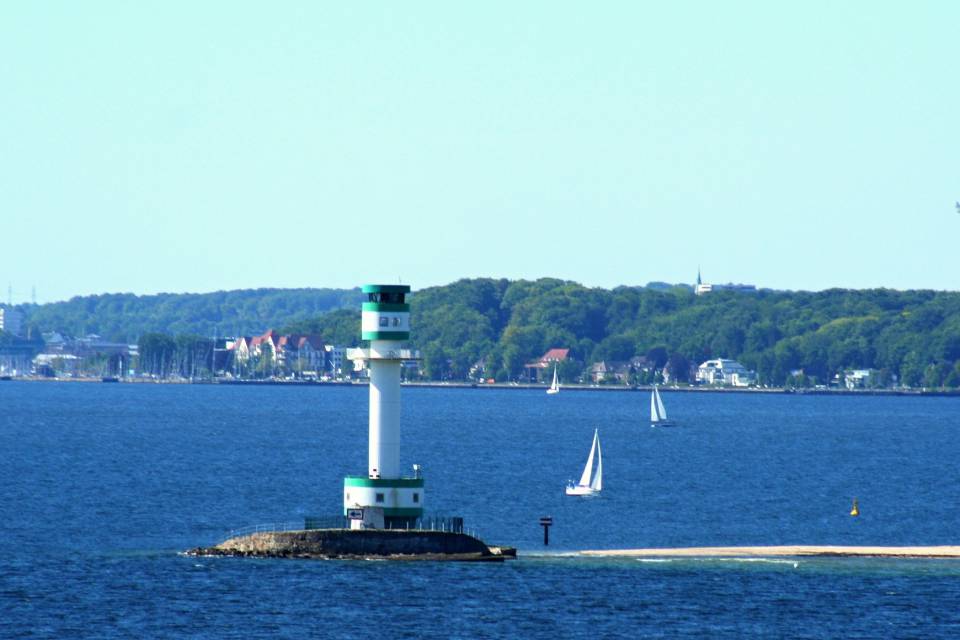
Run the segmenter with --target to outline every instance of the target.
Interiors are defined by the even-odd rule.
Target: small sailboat
[[[858,503],[858,501],[855,497],[853,500],[853,504],[852,508],[850,512],[850,516],[855,517],[859,516],[860,514]]]
[[[558,378],[557,366],[555,364],[553,375],[553,379],[551,385],[547,390],[547,394],[555,394],[559,393],[560,389],[559,385]]]
[[[667,418],[667,414],[657,387],[655,384],[651,396],[651,418],[650,416],[651,426],[672,426],[675,424]]]
[[[602,455],[597,428],[595,430],[594,437],[588,458],[582,475],[578,484],[574,484],[571,480],[566,488],[566,495],[577,496],[598,496],[602,488]],[[594,471],[594,463],[595,457],[597,462],[595,474]]]

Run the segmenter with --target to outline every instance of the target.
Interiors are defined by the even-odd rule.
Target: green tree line
[[[24,314],[24,324],[34,333],[56,331],[78,337],[90,334],[97,334],[110,341],[136,343],[139,337],[148,333],[212,335],[249,335],[261,333],[268,327],[275,327],[310,318],[333,309],[358,306],[362,298],[358,289],[251,289],[195,294],[162,294],[140,296],[126,293],[74,297],[67,301],[36,305],[26,304],[15,307]]]
[[[485,364],[483,375],[503,380],[519,378],[525,365],[553,347],[569,348],[573,362],[560,371],[569,378],[579,375],[588,364],[604,360],[628,360],[637,354],[677,368],[717,357],[732,358],[757,371],[763,384],[780,385],[793,381],[791,373],[801,371],[803,384],[827,383],[836,375],[851,369],[873,369],[882,383],[898,379],[909,386],[960,387],[960,292],[831,289],[819,292],[783,292],[763,290],[752,293],[720,290],[698,297],[686,285],[671,288],[619,287],[609,291],[555,279],[520,281],[473,279],[416,291],[411,300],[414,345],[422,351],[426,373],[430,378],[466,379],[472,365],[482,360]],[[359,317],[355,312],[346,325],[355,327]],[[343,311],[341,319],[353,312]]]
[[[506,381],[522,376],[524,365],[554,347],[569,348],[572,361],[561,368],[560,375],[570,382],[592,363],[646,356],[660,367],[670,361],[673,370],[714,357],[734,358],[758,372],[762,384],[822,384],[848,369],[872,369],[879,384],[889,384],[894,378],[909,386],[960,387],[960,292],[831,289],[818,292],[758,291],[754,293],[719,290],[697,297],[688,286],[589,288],[573,282],[547,278],[532,281],[478,278],[415,291],[411,298],[413,345],[422,351],[424,372],[431,379],[466,379],[477,362],[485,363],[480,375]],[[285,333],[319,334],[330,344],[355,347],[359,342],[359,290],[301,289],[148,296],[94,296],[32,308],[27,319],[36,329],[80,332],[78,326],[112,339],[133,341],[149,333],[211,336],[216,326],[220,335],[257,334],[275,326]],[[153,369],[178,368],[177,356],[155,356]],[[183,361],[204,361],[204,356],[183,346]]]

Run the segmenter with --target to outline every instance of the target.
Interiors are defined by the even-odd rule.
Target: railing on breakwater
[[[300,522],[284,522],[282,523],[268,523],[251,525],[236,529],[229,530],[226,535],[224,541],[234,538],[259,533],[290,531],[300,530],[304,528]]]
[[[350,520],[345,516],[338,515],[334,516],[308,516],[301,522],[283,522],[267,523],[252,525],[228,531],[225,538],[221,542],[241,536],[264,533],[325,529],[345,529],[350,527]],[[459,516],[453,516],[434,515],[421,517],[407,526],[387,526],[386,530],[428,531],[457,533],[462,533],[479,539],[478,529],[474,527],[465,527],[463,518]]]
[[[350,528],[349,519],[343,515],[333,515],[331,516],[305,516],[302,528],[306,530],[321,529],[331,529]]]

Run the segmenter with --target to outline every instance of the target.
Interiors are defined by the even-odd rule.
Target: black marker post
[[[553,518],[550,516],[540,517],[540,524],[544,530],[544,545],[547,546],[549,545],[549,528],[553,523]]]

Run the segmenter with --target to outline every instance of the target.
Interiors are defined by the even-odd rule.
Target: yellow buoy
[[[858,502],[856,498],[854,498],[852,508],[850,512],[851,516],[855,517],[859,516],[859,513]]]

